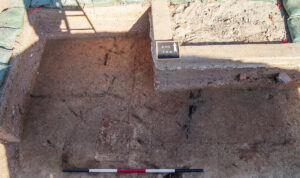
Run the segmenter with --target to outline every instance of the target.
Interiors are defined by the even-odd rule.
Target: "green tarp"
[[[300,0],[283,0],[283,4],[285,9],[289,16],[288,20],[287,21],[288,26],[290,35],[291,35],[292,41],[295,43],[300,43]]]
[[[293,16],[300,15],[300,0],[283,0],[283,4],[289,16]]]
[[[4,47],[0,47],[0,63],[3,64],[8,64],[10,58],[12,54],[12,50],[3,48]]]
[[[8,65],[6,64],[1,64],[0,62],[0,85],[2,85],[4,77],[7,71],[8,67]]]
[[[21,30],[22,29],[8,28],[0,28],[0,47],[3,47],[7,49],[12,49],[14,45],[15,39],[17,35]]]
[[[29,7],[30,1],[31,0],[10,0],[9,8],[4,10],[0,14],[0,86],[3,82],[3,81],[6,71],[7,73],[8,65],[9,61],[12,54],[12,49],[13,49],[16,37],[19,33],[24,25],[24,21],[25,7]]]
[[[11,8],[4,10],[0,15],[0,27],[13,28],[22,28],[24,23],[24,19],[25,9],[23,8]]]
[[[300,41],[300,16],[292,16],[294,17],[290,17],[287,22],[288,23],[288,27],[289,29],[290,35],[294,43],[299,43]]]

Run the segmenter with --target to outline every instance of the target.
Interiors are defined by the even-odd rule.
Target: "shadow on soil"
[[[24,119],[24,128],[20,144],[6,144],[8,166],[10,171],[10,177],[48,177],[52,178],[63,177],[119,177],[114,174],[61,173],[62,168],[205,168],[205,174],[186,174],[185,177],[275,176],[291,177],[299,174],[299,158],[299,141],[299,118],[300,114],[299,93],[297,86],[299,71],[270,69],[270,75],[264,75],[263,69],[257,70],[249,69],[240,71],[247,74],[244,87],[225,87],[167,91],[154,91],[153,68],[150,45],[148,16],[144,14],[128,33],[106,33],[72,34],[69,23],[63,33],[69,34],[68,38],[46,39],[41,59],[32,63],[39,62],[38,75],[28,82],[32,83],[26,108],[20,111]],[[286,72],[295,80],[291,86],[281,85],[275,80],[278,70]],[[44,38],[42,34],[52,30],[42,27],[42,19],[31,23],[42,40]],[[157,177],[157,175],[124,174],[123,177]],[[271,87],[255,87],[256,79],[268,83]],[[167,174],[162,177],[182,177],[182,174]],[[32,49],[28,48],[20,56],[30,55]],[[67,21],[63,10],[59,10],[61,19]],[[240,86],[244,85],[238,76],[230,76],[238,79]],[[58,23],[53,29],[61,29]],[[91,23],[91,30],[96,30]],[[38,41],[31,48],[37,45]]]

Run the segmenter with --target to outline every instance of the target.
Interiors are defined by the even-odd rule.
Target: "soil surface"
[[[262,2],[243,0],[227,0],[223,2],[218,2],[214,0],[210,0],[205,3],[199,2],[199,1],[188,3],[171,4],[170,9],[174,39],[180,40],[186,42],[234,42],[264,42],[281,41],[288,38],[288,34],[286,27],[283,7],[278,8],[276,4],[271,2]]]
[[[120,177],[120,175],[110,174],[61,173],[61,168],[203,168],[206,173],[198,174],[123,174],[121,177],[228,177],[261,177],[266,176],[295,177],[300,176],[299,160],[300,150],[300,119],[300,98],[298,89],[250,88],[244,89],[216,88],[163,92],[153,91],[153,63],[151,57],[148,34],[123,37],[87,38],[51,40],[47,42],[29,105],[25,116],[24,131],[20,144],[11,144],[5,145],[9,168],[11,177],[23,178],[98,177]]]

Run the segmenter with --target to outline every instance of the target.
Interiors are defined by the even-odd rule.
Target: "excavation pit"
[[[35,177],[47,178],[66,177],[120,177],[115,174],[65,173],[61,169],[68,168],[201,168],[206,172],[199,174],[162,174],[158,175],[124,174],[121,177],[228,177],[279,176],[286,177],[298,175],[299,131],[299,89],[295,86],[299,80],[299,70],[297,70],[297,46],[290,44],[285,45],[291,52],[285,62],[295,68],[275,67],[246,68],[252,63],[246,60],[235,62],[236,67],[224,70],[220,68],[197,70],[175,70],[176,75],[170,70],[160,75],[156,57],[152,58],[151,45],[153,34],[157,28],[157,21],[149,25],[149,15],[155,16],[157,8],[154,1],[151,15],[148,8],[143,5],[134,5],[103,7],[88,7],[81,9],[43,9],[32,12],[25,21],[24,29],[16,41],[12,66],[4,87],[5,91],[0,110],[1,138],[9,142],[19,142],[0,145],[0,169],[4,168],[8,171],[1,171],[0,178],[4,174],[14,177],[30,178]],[[215,52],[218,47],[211,45],[199,51],[197,47],[190,58],[203,59],[204,52],[221,56],[231,52],[220,54]],[[280,71],[284,72],[293,80],[288,84],[280,84],[276,79],[276,74]],[[281,46],[263,47],[261,58],[257,58],[259,64],[264,64],[262,57],[269,53],[271,48],[280,49]],[[221,59],[216,60],[210,59],[205,61],[216,66],[221,61],[228,66],[233,61]],[[163,91],[154,89],[174,85],[182,89]],[[181,57],[181,63],[170,61],[174,65],[192,62]],[[243,57],[243,53],[233,53],[239,57]],[[199,87],[198,82],[206,87]],[[160,32],[167,28],[159,28]],[[197,67],[197,59],[193,65]],[[214,84],[219,87],[209,87]],[[276,55],[281,55],[281,50]]]
[[[283,166],[277,161],[265,165],[264,160],[282,159],[292,165],[297,160],[293,155],[298,150],[293,147],[298,134],[293,129],[288,127],[288,123],[297,122],[298,117],[298,92],[293,89],[280,89],[264,88],[242,89],[222,88],[172,91],[166,92],[155,91],[153,87],[153,66],[150,47],[150,40],[147,34],[125,34],[120,36],[89,38],[47,40],[45,46],[38,72],[24,117],[24,128],[19,149],[21,170],[17,173],[23,177],[48,177],[52,175],[60,177],[66,176],[79,177],[94,177],[100,175],[76,173],[70,174],[61,172],[61,169],[80,168],[149,168],[167,168],[171,167],[188,168],[202,168],[212,175],[221,175],[231,176],[237,174],[250,175],[246,172],[251,169],[251,173],[258,172],[260,165],[264,165],[266,171],[274,173],[274,166],[278,172],[294,174],[290,166]],[[104,174],[108,177],[118,177],[114,174]],[[249,166],[242,166],[249,162],[256,162]],[[131,178],[132,174],[122,175]],[[188,176],[199,176],[194,173]],[[265,152],[273,152],[265,156]],[[232,162],[239,167],[232,166]],[[283,116],[286,112],[291,114]],[[158,175],[149,175],[154,177]]]

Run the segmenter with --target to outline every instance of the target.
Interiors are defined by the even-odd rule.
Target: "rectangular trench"
[[[295,173],[288,170],[293,166],[283,167],[277,161],[267,165],[263,161],[271,161],[278,156],[292,165],[296,160],[289,152],[288,148],[292,150],[292,154],[298,150],[293,148],[296,137],[286,123],[294,122],[297,118],[298,109],[289,107],[291,103],[283,98],[297,98],[298,92],[291,90],[261,89],[246,90],[238,89],[205,89],[162,92],[154,91],[153,86],[153,63],[151,57],[150,40],[147,34],[131,35],[93,38],[61,39],[47,41],[42,58],[25,117],[24,130],[20,145],[20,164],[21,168],[18,174],[24,177],[58,177],[69,176],[68,173],[62,173],[61,168],[203,168],[207,171],[206,175],[217,175],[230,176],[238,174],[249,175],[248,169],[261,173],[258,166],[254,165],[242,166],[247,162],[257,162],[260,166],[264,165],[270,173],[275,167],[284,173]],[[93,177],[98,175],[84,174],[70,174],[71,177]],[[283,115],[287,109],[294,112],[286,117],[284,122]],[[124,177],[139,177],[142,175],[135,174]],[[102,176],[113,177],[117,175],[107,174]],[[184,176],[180,174],[164,176]],[[153,178],[158,175],[148,175]],[[241,166],[242,170],[235,168]],[[266,156],[265,152],[271,153]]]

